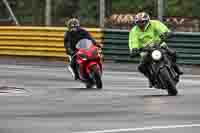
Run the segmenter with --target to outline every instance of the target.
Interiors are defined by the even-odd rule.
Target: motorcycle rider
[[[142,58],[139,67],[138,65],[138,70],[142,73],[148,78],[149,82],[149,86],[150,88],[155,85],[153,78],[150,73],[149,69],[148,68],[150,62],[149,58],[146,53],[142,52],[141,54],[139,51],[139,49],[144,47],[149,44],[150,41],[152,45],[153,44],[156,44],[154,43],[159,42],[168,38],[171,34],[171,32],[164,24],[157,20],[150,20],[150,16],[146,13],[145,12],[141,12],[136,15],[134,20],[135,24],[135,25],[131,30],[129,34],[129,42],[130,56],[133,57],[139,54],[140,54]],[[168,54],[171,58],[172,62],[172,65],[174,69],[178,75],[182,75],[183,73],[180,69],[178,65],[176,63],[176,52],[173,50],[168,48],[166,44],[167,43],[162,43],[161,46],[166,49]]]
[[[74,57],[76,50],[76,44],[82,39],[88,39],[92,41],[94,45],[97,45],[96,41],[92,38],[88,31],[87,31],[84,29],[80,27],[80,23],[78,19],[74,18],[72,18],[64,23],[66,24],[66,25],[68,29],[64,34],[64,46],[66,50],[66,54],[72,57],[73,57],[70,63],[70,66],[73,73],[74,77],[75,80],[79,79],[79,75],[77,70],[76,57],[75,55]]]

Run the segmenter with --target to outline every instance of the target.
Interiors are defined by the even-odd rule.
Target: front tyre
[[[160,72],[162,79],[163,80],[168,92],[168,95],[172,96],[176,96],[178,93],[175,82],[174,81],[171,77],[167,68],[165,66],[162,70],[161,68],[161,72]]]
[[[86,83],[86,88],[88,89],[90,89],[94,86],[90,83]]]
[[[101,74],[99,68],[98,69],[97,65],[93,65],[91,68],[92,76],[96,85],[96,86],[98,89],[102,89],[103,85],[101,77]]]

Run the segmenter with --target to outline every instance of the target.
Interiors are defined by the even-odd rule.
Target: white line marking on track
[[[164,129],[170,129],[179,128],[196,127],[200,127],[200,124],[189,124],[187,125],[176,125],[160,126],[155,126],[147,127],[139,128],[135,128],[119,129],[115,129],[105,130],[93,131],[77,132],[73,132],[76,133],[113,133],[126,132],[133,131],[131,132],[136,131],[144,131],[149,130]]]

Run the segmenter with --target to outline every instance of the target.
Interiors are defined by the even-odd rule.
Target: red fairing
[[[76,56],[77,56],[76,60],[79,66],[80,72],[80,76],[82,79],[83,75],[84,74],[85,74],[89,75],[90,73],[90,67],[94,65],[98,66],[97,67],[100,71],[102,74],[102,65],[100,57],[98,53],[98,50],[96,46],[92,44],[92,45],[84,47],[86,48],[81,48],[77,49],[77,51]]]
[[[99,61],[97,62],[93,61],[89,63],[88,62],[86,69],[87,74],[92,73],[90,71],[90,67],[94,65],[96,65],[98,69],[100,72],[101,74],[102,72],[102,65]]]

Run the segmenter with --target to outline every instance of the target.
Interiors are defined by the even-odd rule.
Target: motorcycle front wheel
[[[171,77],[169,72],[167,68],[165,67],[163,68],[162,68],[160,72],[162,79],[164,82],[168,92],[168,95],[172,96],[176,96],[178,93],[175,82]]]
[[[91,88],[93,87],[92,83],[86,83],[86,88],[90,89]]]
[[[93,65],[91,68],[91,70],[94,80],[96,84],[96,86],[98,89],[102,89],[103,85],[101,77],[101,74],[98,68],[97,69],[97,65]]]

